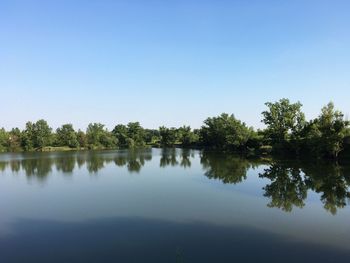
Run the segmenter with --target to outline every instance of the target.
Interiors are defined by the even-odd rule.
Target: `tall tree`
[[[29,122],[26,124],[26,128],[23,134],[22,139],[22,144],[26,150],[30,150],[33,148],[42,148],[46,146],[50,145],[51,141],[52,131],[48,124],[45,120],[41,119],[34,123]]]
[[[8,150],[7,143],[8,143],[9,135],[4,128],[1,128],[0,131],[0,152],[4,152]]]
[[[79,146],[79,141],[78,143],[77,135],[74,129],[72,124],[65,124],[56,130],[57,136],[57,142],[59,146],[67,146],[73,148],[75,148]]]
[[[34,147],[34,123],[30,122],[28,122],[27,121],[26,126],[24,131],[22,131],[21,140],[22,147],[25,151],[29,151],[33,149]]]
[[[88,125],[88,127],[86,133],[88,144],[89,144],[91,148],[97,147],[98,148],[102,147],[105,148],[111,148],[116,147],[117,143],[117,141],[115,137],[106,129],[105,128],[103,124],[99,123],[92,123]]]
[[[82,148],[86,148],[88,144],[87,140],[87,136],[86,135],[83,131],[79,130],[78,129],[77,136],[77,140],[79,144],[80,147]]]
[[[180,143],[184,146],[188,146],[193,145],[193,144],[198,142],[199,136],[192,131],[190,126],[183,126],[179,128],[178,129],[178,138]]]
[[[127,147],[128,131],[128,127],[122,124],[117,124],[113,130],[112,129],[112,134],[115,136],[118,141],[119,146],[123,147]]]
[[[343,145],[344,139],[347,134],[347,127],[349,126],[349,122],[344,119],[344,115],[339,111],[334,109],[334,104],[331,102],[322,108],[321,113],[318,118],[310,122],[308,130],[309,147],[315,151],[317,151],[317,155],[323,155],[336,158],[343,149]]]
[[[155,129],[144,129],[144,139],[146,144],[153,144],[159,142],[160,138],[159,130]]]
[[[19,128],[14,128],[9,132],[8,143],[8,150],[11,151],[20,151],[21,149],[21,132]]]
[[[176,128],[167,128],[163,126],[162,125],[159,129],[160,138],[160,142],[162,146],[171,146],[175,145],[178,136]]]
[[[144,140],[145,134],[144,130],[141,126],[139,122],[129,122],[127,126],[127,132],[129,140],[127,141],[129,142],[128,145],[130,147],[141,147],[145,146],[145,142]]]
[[[234,115],[229,115],[224,113],[217,117],[208,118],[204,121],[204,125],[201,127],[200,134],[202,143],[207,146],[220,149],[244,150],[247,146],[247,143],[253,131],[252,128],[247,127],[245,123],[235,118]]]
[[[291,138],[296,140],[300,137],[299,135],[304,127],[305,125],[305,116],[301,109],[302,105],[300,102],[294,103],[290,103],[289,99],[282,99],[274,103],[270,102],[264,103],[268,107],[267,111],[262,112],[263,118],[262,122],[267,125],[266,134],[271,141],[273,145],[285,146]]]

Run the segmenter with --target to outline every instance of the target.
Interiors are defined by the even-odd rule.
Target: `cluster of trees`
[[[349,121],[345,120],[343,113],[335,109],[332,101],[323,107],[318,117],[306,122],[304,113],[301,110],[302,105],[300,102],[292,103],[287,99],[282,99],[274,103],[266,103],[268,110],[263,112],[263,121],[267,127],[262,133],[265,140],[264,144],[271,145],[273,150],[277,152],[289,153],[297,155],[303,155],[325,157],[337,158],[339,154],[345,147],[349,140],[350,136]]]
[[[344,149],[346,142],[350,142],[350,134],[349,123],[341,112],[335,109],[332,102],[322,108],[320,115],[315,119],[306,122],[305,116],[301,109],[302,105],[300,102],[292,103],[287,99],[282,99],[274,103],[270,102],[266,103],[267,110],[262,113],[262,121],[267,127],[263,130],[255,130],[236,118],[235,116],[224,113],[218,116],[207,118],[200,129],[192,129],[188,126],[177,128],[160,127],[159,129],[144,129],[139,122],[131,122],[126,125],[118,124],[112,131],[108,131],[103,124],[97,123],[89,124],[85,132],[80,130],[75,131],[72,124],[64,124],[54,132],[45,120],[40,120],[34,123],[28,122],[24,130],[16,128],[9,131],[0,128],[0,151],[41,150],[47,147],[62,147],[90,149],[127,148],[137,148],[149,145],[157,146],[202,147],[224,150],[255,153],[270,152],[287,154],[337,158],[340,152]]]
[[[139,122],[131,122],[126,125],[120,124],[116,125],[112,131],[108,131],[104,125],[100,123],[93,123],[89,124],[85,132],[81,130],[76,131],[72,124],[65,124],[54,131],[45,120],[38,120],[36,123],[27,122],[24,131],[17,128],[7,131],[3,128],[0,129],[0,152],[11,151],[28,151],[50,149],[66,147],[73,149],[102,149],[125,148],[141,148],[149,145],[166,146],[172,146],[176,145],[183,146],[192,146],[198,143],[199,139],[198,131],[193,131],[189,126],[185,126],[178,128],[171,128],[161,127],[158,129],[146,129],[141,126]]]
[[[345,120],[343,113],[335,109],[332,101],[323,107],[318,117],[306,122],[304,113],[301,110],[302,105],[300,102],[292,103],[287,99],[282,99],[274,103],[270,102],[266,103],[267,110],[262,112],[263,117],[262,121],[267,127],[263,130],[255,130],[234,117],[234,115],[222,114],[220,116],[206,119],[203,126],[199,131],[199,141],[201,145],[213,148],[259,153],[264,153],[269,152],[287,155],[337,158],[340,152],[342,152],[346,146],[350,144],[350,134],[349,121]]]

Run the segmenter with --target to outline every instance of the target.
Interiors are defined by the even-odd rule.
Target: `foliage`
[[[51,128],[45,120],[39,120],[35,122],[27,122],[24,131],[14,127],[10,132],[0,128],[0,151],[21,151],[65,149],[73,149],[80,148],[87,149],[134,148],[144,147],[148,145],[168,147],[177,146],[186,148],[199,147],[239,152],[247,155],[288,154],[298,157],[304,155],[317,157],[336,158],[342,153],[342,157],[350,156],[350,131],[349,122],[345,120],[343,114],[334,108],[334,104],[330,103],[322,108],[320,115],[315,120],[305,121],[305,117],[301,110],[302,105],[300,102],[292,103],[286,98],[273,103],[268,101],[265,105],[269,108],[262,113],[263,117],[262,122],[266,124],[266,129],[256,131],[231,115],[224,113],[218,116],[207,118],[200,129],[193,129],[189,126],[175,127],[170,128],[163,126],[158,129],[144,129],[139,122],[130,122],[126,125],[118,124],[110,133],[102,123],[90,123],[85,133],[80,130],[76,132],[71,124],[64,124],[53,133]]]
[[[45,120],[41,119],[42,120],[38,120],[36,123],[28,122],[26,124],[26,128],[23,132],[21,136],[22,137],[21,142],[23,149],[25,150],[40,149],[46,146],[49,146],[52,142],[52,128],[50,128],[48,124]]]
[[[199,135],[192,131],[190,126],[181,126],[177,131],[177,135],[179,142],[182,146],[190,146],[196,144],[199,140]]]
[[[128,131],[127,126],[120,124],[118,125],[116,125],[114,129],[113,128],[112,133],[116,138],[117,139],[120,146],[125,147],[127,146]]]
[[[144,139],[146,144],[156,144],[160,139],[160,135],[159,130],[155,129],[144,129]]]
[[[25,151],[29,151],[33,149],[34,145],[34,124],[31,122],[27,122],[26,125],[26,127],[24,131],[22,131],[21,140],[22,147]]]
[[[78,129],[77,135],[77,139],[78,143],[81,148],[86,148],[88,144],[87,137],[85,133],[83,131],[79,130]]]
[[[5,129],[3,128],[1,128],[0,131],[0,152],[4,152],[7,151],[7,144],[9,136]]]
[[[127,145],[130,147],[141,147],[145,146],[145,142],[144,140],[145,134],[144,130],[141,126],[139,122],[131,122],[127,124],[127,127],[128,143]]]
[[[265,133],[267,137],[275,147],[280,147],[287,148],[289,140],[298,140],[301,132],[305,124],[305,117],[301,110],[302,105],[300,102],[294,103],[290,103],[289,99],[282,99],[277,102],[272,103],[270,102],[264,103],[268,107],[267,111],[262,112],[263,118],[262,122],[267,126]]]
[[[217,117],[207,118],[204,123],[200,131],[200,136],[202,144],[209,147],[221,149],[239,150],[243,150],[247,148],[247,144],[248,140],[252,137],[253,129],[247,127],[246,124],[235,118],[234,115],[229,115],[224,113]]]
[[[126,147],[130,148],[139,147],[144,147],[146,144],[145,138],[146,136],[145,130],[141,126],[139,122],[131,122],[126,125],[127,126],[120,124],[115,126],[115,127],[112,132],[112,133],[118,141],[120,147]]]
[[[305,133],[307,138],[306,142],[309,149],[313,153],[318,156],[326,156],[336,158],[343,149],[344,140],[347,135],[347,127],[349,126],[349,122],[344,120],[344,115],[339,111],[334,109],[334,104],[331,102],[322,108],[321,113],[318,118],[310,122],[307,127]]]
[[[111,148],[116,147],[117,143],[117,139],[106,129],[105,128],[103,124],[99,123],[90,123],[88,126],[86,133],[87,139],[88,144],[90,148]]]
[[[68,146],[72,148],[75,148],[79,146],[79,144],[76,132],[75,131],[72,124],[65,124],[61,126],[63,127],[57,129],[56,131],[57,137],[56,135],[57,145],[60,146]]]
[[[176,128],[167,128],[163,126],[162,125],[159,129],[160,138],[160,142],[162,146],[171,146],[175,145],[176,142],[178,137],[177,130]]]
[[[8,149],[8,151],[14,152],[16,151],[20,151],[21,149],[21,132],[19,128],[13,128],[9,133],[7,145]]]

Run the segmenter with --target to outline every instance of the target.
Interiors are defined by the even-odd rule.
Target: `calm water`
[[[233,155],[177,149],[152,149],[137,151],[123,151],[11,154],[0,154],[0,262],[187,262],[348,262],[350,257],[350,210],[348,206],[350,175],[350,166],[308,162],[304,163],[288,161],[262,161],[242,159]]]

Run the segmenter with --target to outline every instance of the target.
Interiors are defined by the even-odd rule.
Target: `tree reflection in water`
[[[282,210],[291,212],[294,206],[301,208],[305,205],[304,201],[307,197],[307,191],[310,190],[320,194],[320,198],[326,210],[332,214],[336,214],[338,209],[345,207],[350,196],[349,188],[350,184],[350,171],[348,166],[341,166],[335,163],[320,163],[308,162],[310,163],[278,161],[274,163],[259,176],[262,178],[268,178],[272,182],[264,187],[265,193],[264,195],[272,199],[268,206],[281,208]]]
[[[297,166],[292,166],[284,164],[272,163],[269,168],[265,169],[263,173],[258,175],[262,178],[267,178],[272,182],[266,185],[263,189],[265,191],[264,196],[272,199],[268,205],[270,207],[276,207],[288,212],[292,211],[293,206],[301,208],[305,205],[304,201],[307,196],[307,192],[308,188],[305,181],[300,168]]]
[[[247,178],[247,173],[248,169],[252,166],[252,163],[246,159],[238,157],[240,156],[221,153],[220,154],[213,152],[209,152],[203,151],[201,155],[201,163],[205,171],[204,175],[211,179],[217,179],[221,180],[224,184],[235,184],[239,183],[243,181]]]
[[[341,166],[334,164],[317,164],[319,165],[305,166],[304,171],[307,176],[306,181],[310,189],[321,195],[320,199],[324,205],[324,208],[332,214],[336,214],[338,209],[345,207],[350,197],[349,187],[350,183],[350,170],[348,166]]]
[[[161,150],[161,155],[159,167],[164,168],[168,166],[173,166],[171,167],[179,166],[185,168],[190,168],[192,164],[190,159],[195,157],[195,154],[193,150],[189,149],[168,148],[165,148]]]
[[[72,173],[74,169],[76,164],[76,160],[75,156],[68,156],[64,158],[59,158],[55,160],[55,163],[57,171],[60,171],[64,173],[65,174],[72,174]]]
[[[270,160],[267,167],[259,176],[260,178],[269,179],[271,182],[263,187],[265,197],[268,197],[271,201],[266,205],[271,208],[277,208],[290,213],[294,207],[303,208],[307,197],[308,190],[311,190],[319,194],[325,209],[334,215],[338,209],[345,207],[350,198],[350,193],[349,189],[350,183],[350,165],[345,165],[341,166],[335,163],[321,163],[279,160]],[[236,155],[203,151],[201,154],[201,163],[205,171],[204,175],[211,179],[217,179],[226,184],[233,184],[242,183],[247,177],[247,173],[249,169],[267,163],[257,160],[246,159]]]
[[[16,159],[8,161],[0,161],[0,171],[4,171],[8,166],[13,173],[18,172],[22,170],[28,178],[35,178],[41,181],[45,180],[50,173],[55,170],[64,174],[72,174],[76,167],[80,169],[85,165],[88,172],[91,173],[97,173],[108,164],[113,162],[120,167],[126,166],[129,172],[139,172],[146,161],[152,160],[152,153],[151,149],[144,149],[142,150],[135,150],[115,152],[85,152],[58,154],[36,155],[29,158]]]
[[[188,149],[169,148],[160,150],[160,168],[177,166],[190,169],[193,160],[198,156],[206,177],[219,180],[225,184],[235,184],[242,183],[247,179],[248,171],[262,165],[268,166],[259,174],[259,178],[270,180],[263,188],[264,196],[270,199],[268,207],[280,209],[290,213],[294,207],[304,208],[307,195],[309,190],[319,194],[323,207],[333,215],[340,209],[346,206],[350,198],[349,188],[350,184],[350,165],[340,165],[336,163],[328,163],[306,162],[286,160],[271,160],[267,161],[247,159],[237,155],[207,151],[196,151]],[[74,169],[85,167],[89,173],[96,174],[108,164],[113,163],[119,167],[126,167],[129,172],[139,173],[144,165],[152,159],[152,149],[139,149],[118,151],[84,152],[33,154],[16,155],[16,158],[10,157],[0,162],[0,173],[9,169],[14,173],[23,172],[30,179],[34,178],[42,182],[55,170],[64,174],[73,174]]]
[[[48,175],[52,172],[52,167],[54,163],[54,160],[50,158],[35,158],[31,159],[24,159],[20,161],[17,162],[19,162],[27,177],[34,177],[39,180],[41,181],[45,180]]]
[[[139,173],[140,172],[142,167],[144,166],[146,161],[151,161],[152,159],[152,151],[149,149],[141,151],[139,150],[134,149],[132,150],[126,151],[121,154],[114,157],[114,162],[117,166],[122,167],[126,165],[129,172],[135,172]]]
[[[191,167],[191,162],[190,157],[194,158],[194,153],[189,149],[182,149],[180,156],[180,166],[184,168],[188,168]]]
[[[177,159],[178,150],[175,148],[166,148],[161,150],[160,167],[175,166],[179,164],[178,160]]]

